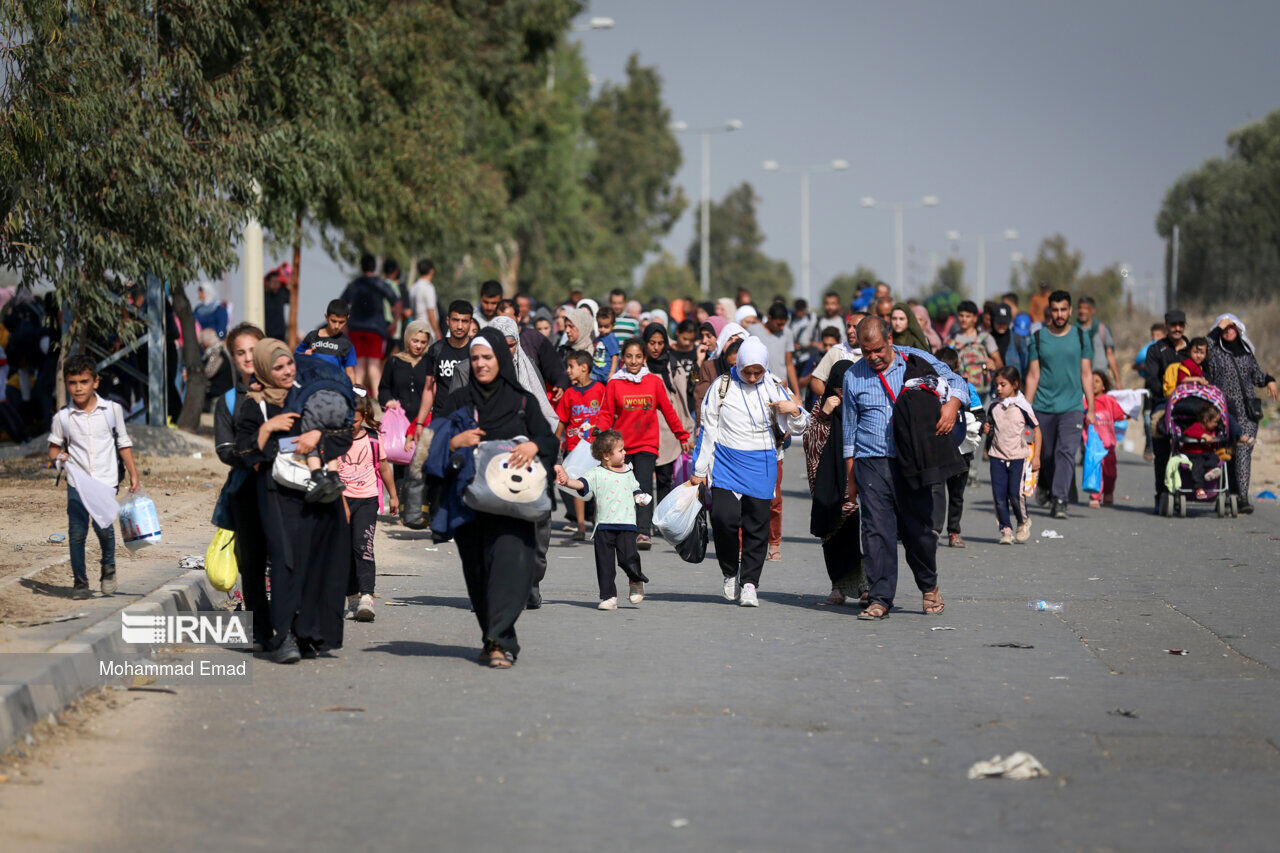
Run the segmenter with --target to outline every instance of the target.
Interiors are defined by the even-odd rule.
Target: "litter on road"
[[[1186,656],[1190,653],[1186,650],[1182,649],[1167,649],[1165,651],[1171,655],[1182,656]]]
[[[957,630],[953,627],[947,626],[946,627],[940,626],[930,628],[931,631],[952,631]]]
[[[1066,538],[1055,530],[1047,529],[1040,532],[1040,538],[1049,539],[1061,539]]]
[[[987,644],[988,647],[997,648],[1030,649],[1034,649],[1034,645],[1011,642],[1003,642],[999,643]]]
[[[1019,781],[1048,776],[1048,771],[1035,757],[1024,751],[1018,751],[1006,757],[995,756],[988,761],[978,761],[968,771],[968,779],[991,778],[1001,778]]]

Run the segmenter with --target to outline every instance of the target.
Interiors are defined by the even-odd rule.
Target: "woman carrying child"
[[[683,449],[688,450],[692,447],[689,434],[681,422],[661,379],[650,371],[646,363],[646,351],[640,339],[632,338],[623,345],[623,366],[608,382],[596,424],[601,431],[615,428],[622,434],[627,451],[626,461],[633,466],[636,478],[645,492],[651,495],[659,447],[659,428],[655,410],[659,410]],[[653,504],[643,504],[637,514],[639,550],[649,550],[651,546],[650,534]]]
[[[299,437],[301,415],[285,410],[285,401],[294,384],[297,371],[293,354],[283,341],[264,337],[253,348],[254,377],[259,388],[248,392],[237,405],[235,452],[243,465],[256,469],[258,506],[271,564],[269,614],[273,634],[265,646],[274,662],[287,664],[342,645],[344,592],[349,568],[346,525],[341,523],[337,502],[306,502],[305,491],[276,483],[271,469],[280,450],[279,439]]]
[[[992,490],[1000,532],[999,545],[1024,543],[1030,538],[1031,524],[1021,492],[1025,464],[1029,457],[1033,472],[1039,470],[1042,442],[1040,428],[1032,407],[1021,392],[1021,376],[1017,367],[1005,366],[996,371],[994,385],[996,397],[988,407],[988,417],[982,431],[992,436],[989,452]],[[1028,446],[1025,435],[1027,429],[1033,430],[1033,448]],[[1011,511],[1017,522],[1016,535],[1011,523]]]
[[[649,580],[642,572],[637,543],[636,505],[647,506],[653,498],[642,490],[626,460],[627,454],[622,435],[617,429],[600,432],[591,447],[592,456],[601,464],[588,470],[581,479],[570,479],[562,466],[555,466],[556,483],[578,491],[583,500],[595,499],[597,518],[593,539],[600,599],[598,610],[617,610],[617,597],[615,560],[629,580],[629,601],[638,605],[644,598],[644,584]]]
[[[381,425],[375,418],[373,402],[368,396],[357,393],[354,418],[352,446],[339,461],[339,474],[344,484],[343,501],[345,515],[351,534],[351,559],[347,585],[347,609],[354,612],[356,621],[372,622],[375,617],[373,602],[376,571],[374,552],[374,542],[379,503],[379,478],[387,489],[390,515],[397,515],[399,507],[391,464],[382,455],[377,435]]]

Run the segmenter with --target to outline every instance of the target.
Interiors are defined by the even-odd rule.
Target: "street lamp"
[[[709,219],[710,215],[710,139],[711,133],[726,133],[742,129],[744,123],[738,119],[731,119],[718,125],[691,126],[683,121],[675,121],[670,128],[677,133],[697,133],[701,135],[702,149],[700,247],[700,284],[703,297],[709,297],[710,291]]]
[[[576,33],[580,33],[595,30],[603,30],[612,29],[615,24],[614,19],[607,17],[592,17],[587,24],[572,25],[571,32]]]
[[[860,199],[860,205],[865,208],[872,208],[893,210],[894,216],[895,242],[895,291],[901,296],[903,292],[904,249],[903,244],[903,210],[908,209],[916,209],[924,207],[935,207],[941,202],[936,195],[926,195],[917,203],[885,203],[868,196]]]
[[[801,280],[800,293],[814,305],[818,301],[811,288],[810,261],[811,255],[810,232],[810,173],[846,171],[849,167],[849,161],[842,159],[834,159],[827,163],[815,165],[783,165],[775,160],[765,160],[761,166],[767,171],[790,173],[799,173],[801,177]]]
[[[1008,228],[997,234],[991,235],[985,235],[981,234],[976,237],[978,245],[978,268],[976,297],[975,302],[981,307],[985,301],[986,293],[986,261],[985,244],[988,239],[993,240],[1015,241],[1019,239],[1019,234],[1016,229]],[[950,230],[946,232],[947,239],[956,242],[962,238],[958,230]]]

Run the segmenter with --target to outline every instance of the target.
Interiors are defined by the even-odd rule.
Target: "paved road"
[[[1272,617],[1280,512],[1272,505],[1240,520],[1155,518],[1146,512],[1147,470],[1135,456],[1122,459],[1119,493],[1135,496],[1107,512],[1080,510],[1066,522],[1035,515],[1035,533],[1049,526],[1064,538],[998,548],[986,481],[969,495],[965,529],[970,548],[939,552],[947,612],[926,619],[912,593],[887,623],[859,623],[852,608],[828,608],[819,548],[808,536],[801,456],[791,453],[783,563],[766,565],[759,610],[740,609],[720,599],[717,568],[682,564],[665,545],[645,556],[652,592],[642,606],[597,613],[590,548],[555,542],[545,607],[519,622],[525,653],[512,672],[490,672],[473,663],[477,639],[454,550],[394,529],[378,543],[383,571],[418,574],[380,580],[384,602],[373,625],[349,624],[348,645],[335,657],[284,668],[256,661],[253,688],[182,688],[177,696],[151,695],[103,718],[101,735],[58,754],[39,788],[0,789],[0,823],[29,845],[134,847],[493,850],[826,850],[872,841],[897,849],[1190,848],[1273,849],[1280,820],[1273,805],[1280,776],[1280,629]],[[1028,749],[1048,767],[1052,778],[1023,782],[965,779],[973,761]],[[1065,600],[1062,615],[1032,612],[1027,600]],[[1031,649],[994,648],[1004,641],[1032,645]]]

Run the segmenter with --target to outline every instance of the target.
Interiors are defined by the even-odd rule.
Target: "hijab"
[[[664,326],[664,328],[670,325],[670,318],[666,311],[660,308],[655,308],[650,313],[650,323],[658,323]]]
[[[276,360],[283,354],[293,360],[293,354],[284,342],[273,338],[263,338],[256,343],[253,349],[253,361],[255,377],[262,390],[249,390],[249,396],[256,401],[269,403],[277,407],[282,407],[292,386],[277,384],[271,369]]]
[[[203,283],[198,287],[203,293],[203,298],[198,300],[198,306],[205,306],[216,305],[218,301],[218,293],[215,285],[208,283]]]
[[[759,315],[755,307],[749,304],[745,304],[737,309],[733,316],[735,322],[740,324],[746,317],[754,317],[758,319]]]
[[[396,353],[394,357],[416,367],[425,354],[425,350],[419,356],[415,357],[408,351],[407,346],[408,341],[418,334],[427,334],[429,345],[434,337],[429,323],[422,319],[415,319],[406,326],[403,337],[406,347]]]
[[[568,310],[565,315],[565,321],[572,324],[579,333],[577,342],[568,345],[570,350],[581,351],[590,354],[594,351],[593,331],[595,327],[591,312],[585,307],[579,307]]]
[[[1238,329],[1238,338],[1234,341],[1228,341],[1220,333],[1217,337],[1219,345],[1236,357],[1246,354],[1256,357],[1256,349],[1247,334],[1245,324],[1235,314],[1225,313],[1218,316],[1214,322],[1215,330],[1225,318]]]
[[[931,352],[935,352],[942,347],[942,340],[933,326],[927,308],[923,305],[918,304],[912,307],[911,312],[915,317],[923,331],[926,340],[929,346],[926,348]]]
[[[704,328],[710,325],[713,336],[718,338],[721,331],[729,321],[725,318],[718,315],[710,315],[702,326]]]
[[[524,405],[525,390],[519,382],[516,366],[502,331],[490,326],[482,330],[470,343],[469,350],[488,348],[495,354],[498,366],[498,375],[486,385],[478,379],[474,370],[469,371],[468,382],[464,387],[475,410],[477,426],[488,432],[493,432],[495,438],[508,438],[523,432],[519,419]]]
[[[661,378],[668,391],[674,393],[675,389],[671,379],[670,372],[672,356],[669,335],[664,325],[659,322],[653,322],[644,328],[642,335],[642,340],[645,346],[646,364],[649,371]],[[664,347],[662,355],[655,359],[648,355],[648,343],[654,336],[662,336]]]
[[[590,312],[591,322],[591,335],[593,339],[599,337],[599,330],[595,319],[599,311],[599,307],[596,301],[589,298],[584,298],[577,303],[576,308],[584,308]]]
[[[514,319],[504,315],[496,317],[487,328],[495,330],[504,337],[504,348],[510,357],[510,351],[506,344],[505,338],[510,338],[517,342],[513,363],[518,386],[529,393],[539,402],[541,413],[553,429],[559,425],[559,419],[550,405],[541,376],[519,343],[520,336],[518,327]]]
[[[713,356],[718,357],[722,355],[725,348],[733,338],[744,338],[748,336],[747,330],[735,322],[727,322],[718,333],[716,347],[712,354]]]
[[[733,299],[727,297],[723,297],[716,300],[716,304],[720,311],[719,316],[723,316],[727,321],[735,315],[736,311],[736,307]]]
[[[767,373],[769,369],[769,355],[767,347],[759,337],[749,336],[741,345],[738,351],[738,358],[736,366],[739,373],[746,367],[757,366],[763,367]]]
[[[912,308],[904,302],[899,302],[893,305],[893,311],[901,310],[908,320],[906,329],[901,333],[894,335],[894,344],[902,346],[908,346],[928,352],[933,352]]]

